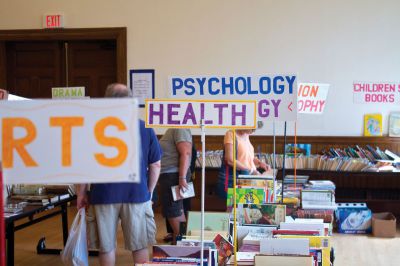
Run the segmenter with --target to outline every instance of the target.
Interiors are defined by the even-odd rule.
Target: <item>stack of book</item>
[[[310,209],[327,210],[335,210],[336,208],[335,196],[333,191],[329,190],[302,190],[301,194],[302,202],[301,200],[302,205],[302,209],[306,210]]]
[[[142,265],[174,265],[178,264],[191,265],[199,265],[201,261],[201,247],[197,246],[187,246],[165,245],[153,245],[153,256],[152,261]],[[218,253],[216,249],[204,248],[203,259],[203,266],[209,266],[218,265]]]
[[[243,175],[239,175],[237,180],[236,197],[236,204],[257,204],[270,203],[274,202],[276,182],[272,176],[265,176]],[[227,208],[229,212],[233,205],[233,188],[229,188],[227,192]]]
[[[212,151],[206,151],[205,156],[205,167],[219,168],[221,165],[222,164],[223,150],[216,150]],[[196,166],[197,168],[201,168],[202,166],[202,154],[199,150],[197,153]]]

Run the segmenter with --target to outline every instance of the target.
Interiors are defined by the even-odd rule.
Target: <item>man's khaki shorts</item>
[[[126,250],[134,251],[146,248],[150,245],[154,245],[156,242],[155,238],[156,230],[156,226],[151,201],[143,203],[106,204],[98,204],[89,206],[88,215],[87,214],[89,249],[99,249],[100,252],[110,252],[116,248],[116,237],[118,224],[120,219],[123,232],[125,245]]]

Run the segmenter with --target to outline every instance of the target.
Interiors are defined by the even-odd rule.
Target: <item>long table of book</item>
[[[39,200],[37,200],[37,196],[24,197],[20,199],[14,198],[12,201],[11,198],[5,208],[6,213],[5,214],[6,235],[7,243],[7,265],[14,265],[14,238],[15,232],[55,216],[57,215],[61,215],[62,227],[63,245],[65,245],[68,237],[68,220],[67,209],[68,203],[77,198],[68,194],[62,195],[52,195],[51,197],[41,196]],[[37,250],[38,254],[60,254],[61,249],[50,249],[45,247],[45,238],[41,238],[38,243]],[[28,221],[24,219],[29,218]]]
[[[201,255],[200,242],[200,212],[194,211],[189,212],[185,230],[175,245],[153,245],[153,257],[151,261],[142,265],[199,265],[201,256],[204,258],[203,263],[210,266],[219,265],[272,265],[329,266],[333,264],[334,256],[331,238],[336,206],[335,199],[335,185],[330,181],[314,181],[307,178],[300,178],[295,185],[293,177],[288,176],[283,183],[275,181],[272,176],[239,176],[237,181],[236,196],[236,226],[234,222],[233,211],[234,206],[233,187],[227,190],[226,211],[216,212],[205,212],[205,250]]]
[[[400,172],[366,172],[354,171],[350,172],[297,169],[297,175],[307,175],[314,180],[332,180],[336,185],[336,198],[337,202],[366,202],[374,212],[392,212],[396,217],[400,218]],[[206,167],[206,210],[218,211],[223,209],[225,203],[216,196],[215,190],[219,168],[217,167]],[[196,211],[199,204],[197,199],[193,199],[192,204]],[[198,191],[199,187],[198,180],[194,180],[195,191]],[[278,170],[277,179],[282,179],[282,170]],[[294,174],[293,169],[286,169],[286,174]]]
[[[302,169],[297,171],[297,175],[308,175],[313,180],[330,180],[334,182],[336,186],[336,202],[364,202],[368,204],[369,208],[375,212],[392,212],[396,217],[400,218],[400,172],[346,172],[310,170]],[[293,169],[287,169],[286,174],[293,174]],[[278,173],[278,178],[281,178],[281,170]]]

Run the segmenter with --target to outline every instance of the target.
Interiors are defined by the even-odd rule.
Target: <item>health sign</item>
[[[162,127],[191,128],[200,127],[202,120],[207,128],[224,128],[247,129],[254,129],[256,126],[256,101],[232,101],[222,100],[218,101],[208,100],[180,100],[162,99],[160,100],[146,100],[145,110],[146,114],[146,127]]]
[[[128,182],[139,182],[139,166],[138,129],[139,125],[136,99],[116,99],[82,100],[76,99],[74,100],[43,100],[21,101],[0,101],[0,133],[1,139],[0,146],[4,177],[7,183],[17,184],[19,183],[34,184],[81,183]]]
[[[257,101],[258,117],[261,120],[294,121],[297,116],[297,99],[296,95],[297,87],[297,77],[294,75],[240,75],[236,76],[177,76],[169,77],[169,85],[170,95],[172,98],[191,99],[204,99],[217,100],[221,99],[244,100],[252,99]]]

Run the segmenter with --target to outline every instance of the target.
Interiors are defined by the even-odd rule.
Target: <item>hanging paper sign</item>
[[[324,110],[328,93],[329,88],[330,84],[308,83],[299,83],[298,87],[297,98],[298,113],[315,114],[322,114]]]
[[[0,89],[0,100],[7,100],[8,98],[8,91],[3,89]]]
[[[85,87],[56,87],[52,88],[52,98],[55,99],[66,99],[81,98],[85,98]]]
[[[297,116],[297,99],[296,95],[297,83],[297,79],[296,75],[238,75],[236,76],[175,76],[169,77],[169,84],[170,96],[173,98],[196,99],[236,99],[253,99],[257,100],[257,107],[258,111],[257,116],[261,120],[295,121]]]
[[[92,100],[77,99],[73,100],[43,100],[21,101],[0,101],[0,134],[1,138],[0,147],[3,166],[3,173],[7,183],[14,184],[22,183],[37,184],[124,182],[139,182],[139,167],[138,128],[139,124],[136,99],[104,99]]]
[[[392,104],[390,103],[400,104],[400,83],[384,82],[353,82],[353,99],[354,103],[383,103]]]
[[[256,128],[256,101],[233,101],[221,100],[217,101],[207,100],[184,100],[159,99],[155,100],[146,100],[145,110],[146,116],[146,127],[160,127],[191,128],[200,127],[202,119],[204,121],[204,125],[209,128],[224,128],[247,129],[252,129]]]

